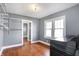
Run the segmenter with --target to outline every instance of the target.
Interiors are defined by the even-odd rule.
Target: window
[[[45,21],[44,26],[45,27],[44,30],[44,37],[46,38],[50,38],[54,40],[62,41],[66,41],[65,40],[63,37],[67,34],[65,34],[65,25],[64,27],[65,23],[64,25],[65,16],[60,16],[62,17],[58,17],[51,19],[53,20],[49,20]]]
[[[64,25],[63,27],[64,23],[63,25],[63,19],[58,19],[60,20],[55,20],[55,31],[54,32],[55,36],[54,34],[55,38],[62,38],[63,37],[63,33]]]
[[[54,22],[54,34],[55,40],[64,41],[66,39],[63,38],[65,34],[64,31],[65,33],[64,28],[65,28],[64,23],[65,18],[63,17],[58,17],[56,18],[55,18],[53,22]]]
[[[51,38],[52,30],[52,21],[46,21],[45,24],[45,31],[44,36],[47,37]]]

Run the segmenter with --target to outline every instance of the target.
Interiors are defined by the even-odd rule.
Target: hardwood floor
[[[6,49],[3,51],[2,56],[49,56],[50,55],[49,51],[50,53],[49,49],[50,51],[50,47],[39,42],[31,44],[28,40],[28,42],[24,42],[24,45],[19,47],[12,48]]]

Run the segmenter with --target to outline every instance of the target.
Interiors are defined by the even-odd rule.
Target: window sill
[[[54,40],[63,42],[67,42],[66,38],[54,38],[49,40]]]
[[[46,39],[53,39],[50,37],[43,37]]]

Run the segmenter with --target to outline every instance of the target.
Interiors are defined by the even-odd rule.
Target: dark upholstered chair
[[[53,56],[53,55],[58,56],[71,56],[75,54],[76,44],[76,42],[74,41],[63,42],[59,41],[51,40],[50,43],[51,44],[50,51],[50,55]]]

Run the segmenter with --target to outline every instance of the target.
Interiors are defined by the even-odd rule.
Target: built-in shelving
[[[2,9],[0,9],[4,12],[0,13],[0,27],[2,27],[7,30],[9,29],[8,23],[9,24],[8,22],[10,21],[3,18],[8,17],[8,14],[6,13],[6,9],[5,9],[3,4],[0,4],[0,5]]]
[[[0,27],[2,27],[8,30],[8,20],[4,20],[2,17],[4,16],[1,16],[0,19]]]

